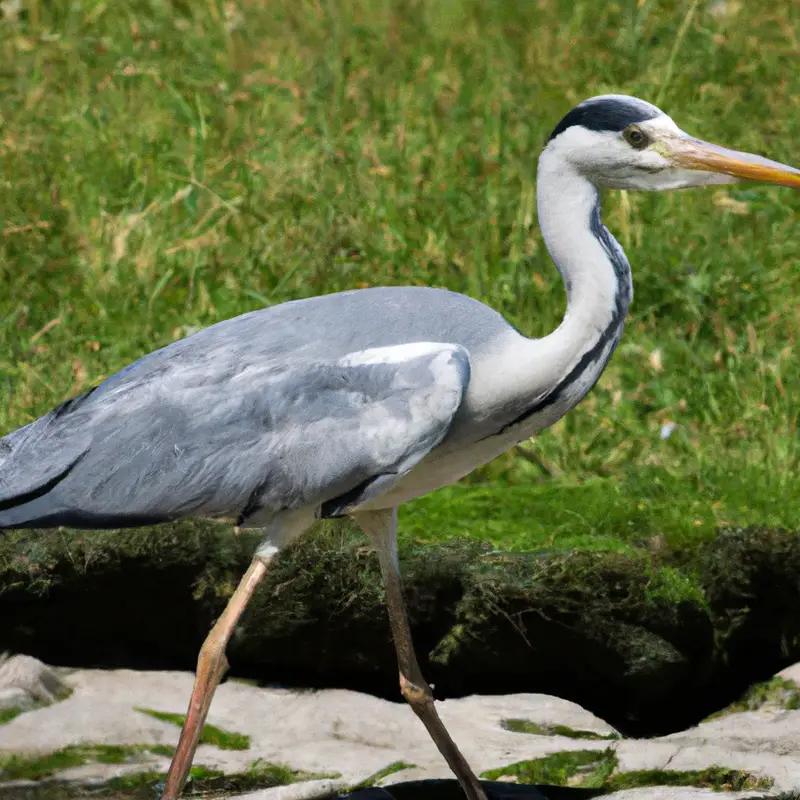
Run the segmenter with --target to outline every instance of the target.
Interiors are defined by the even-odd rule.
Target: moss
[[[226,750],[247,750],[250,746],[250,737],[234,732],[225,731],[212,725],[207,724],[203,726],[200,738],[200,743],[213,745]],[[176,713],[164,712],[146,708],[138,707],[134,709],[157,719],[182,727],[185,721],[185,715]]]
[[[245,772],[231,775],[198,764],[192,767],[185,793],[187,797],[225,798],[235,794],[308,780],[340,777],[337,775],[317,774],[294,770],[287,766],[259,760],[253,762]],[[62,770],[92,762],[109,763],[124,763],[135,761],[144,753],[171,754],[173,749],[150,745],[123,747],[86,746],[70,748],[40,757],[25,759],[13,757],[1,762],[0,776],[5,780],[23,779],[39,780]],[[99,787],[94,784],[83,786],[74,782],[67,783],[56,781],[42,785],[41,794],[38,789],[31,793],[30,800],[61,800],[67,798],[111,796],[121,800],[117,792],[124,792],[126,798],[151,798],[155,786],[165,779],[166,774],[149,770],[115,777]],[[0,788],[0,800],[5,796]]]
[[[285,765],[265,761],[257,758],[250,766],[245,774],[249,779],[271,785],[286,785],[300,781],[330,778],[331,779],[340,777],[338,773],[333,774],[311,773],[293,769]]]
[[[682,786],[714,789],[716,791],[740,791],[768,789],[773,785],[773,779],[766,777],[758,777],[743,771],[728,769],[717,765],[703,770],[691,771],[670,771],[658,770],[636,771],[612,774],[605,784],[610,791],[659,786],[677,787]]]
[[[401,761],[397,761],[388,765],[350,788],[347,792],[353,792],[359,789],[370,787],[378,784],[378,782],[390,775],[406,769],[410,769],[416,767],[416,765]]]
[[[561,786],[579,786],[583,788],[602,788],[617,765],[617,757],[613,750],[603,750],[566,751],[552,754],[542,758],[520,762],[482,773],[481,778],[496,780],[510,776],[515,777],[518,782],[528,784],[549,784]]]
[[[21,714],[24,710],[17,708],[7,708],[5,709],[0,709],[0,725],[6,724]]]
[[[144,772],[137,772],[112,778],[105,784],[105,788],[114,792],[128,790],[132,790],[150,788],[157,784],[165,778],[165,773],[160,773],[149,771]]]
[[[750,686],[741,698],[720,711],[708,716],[708,721],[736,713],[758,710],[764,706],[768,705],[790,710],[800,709],[800,690],[796,684],[779,677],[775,677],[768,681],[757,683]]]
[[[526,719],[507,719],[501,721],[501,727],[511,732],[524,733],[545,736],[562,736],[574,739],[597,740],[613,740],[621,738],[615,733],[604,735],[590,731],[576,730],[563,725],[542,725]]]
[[[675,771],[655,770],[624,772],[616,772],[618,761],[614,750],[609,749],[602,751],[563,751],[538,759],[520,762],[501,768],[484,772],[481,777],[492,780],[513,776],[518,782],[528,784],[547,784],[580,788],[600,788],[610,793],[626,789],[666,786],[687,786],[713,789],[717,791],[738,791],[768,789],[773,785],[772,779],[755,776],[745,772],[717,766],[695,771]]]
[[[166,745],[146,745],[148,751],[153,754],[169,758],[173,757],[175,751],[174,747]]]
[[[246,772],[228,776],[213,770],[206,770],[190,775],[190,781],[187,785],[187,796],[197,795],[205,797],[210,794],[219,793],[221,797],[227,797],[234,794],[285,785],[302,781],[339,777],[338,774],[318,774],[295,770],[285,765],[268,762],[258,759],[252,763]]]
[[[69,768],[93,762],[112,764],[118,764],[139,760],[142,754],[147,748],[143,746],[112,746],[87,744],[68,747],[48,754],[31,756],[15,755],[0,757],[0,778],[7,780],[25,779],[30,780],[37,780]]]

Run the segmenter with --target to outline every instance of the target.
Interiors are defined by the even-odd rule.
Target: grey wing
[[[95,528],[147,524],[188,516],[233,517],[242,522],[286,509],[309,508],[332,517],[384,491],[423,459],[446,435],[469,382],[469,356],[464,348],[451,344],[421,342],[354,352],[338,359],[290,364],[239,364],[215,370],[211,364],[184,363],[104,392],[88,393],[0,441],[0,528],[60,525]]]

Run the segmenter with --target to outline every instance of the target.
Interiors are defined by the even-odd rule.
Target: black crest
[[[606,97],[587,100],[574,108],[563,118],[550,135],[548,142],[569,128],[578,125],[593,131],[602,131],[621,132],[632,124],[655,118],[659,112],[651,105],[632,97]]]

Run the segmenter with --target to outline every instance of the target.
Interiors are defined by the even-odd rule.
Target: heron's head
[[[671,118],[655,106],[636,98],[622,95],[603,95],[584,101],[566,115],[552,133],[543,154],[550,154],[569,164],[598,187],[657,191],[715,184],[733,183],[743,180],[776,183],[800,189],[800,170],[752,154],[731,150],[694,138],[680,129]]]

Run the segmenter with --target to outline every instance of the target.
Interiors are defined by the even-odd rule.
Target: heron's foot
[[[487,800],[486,794],[477,777],[455,744],[436,711],[433,695],[428,684],[423,681],[422,686],[409,680],[401,671],[400,676],[400,688],[403,696],[423,723],[458,780],[468,800]]]

